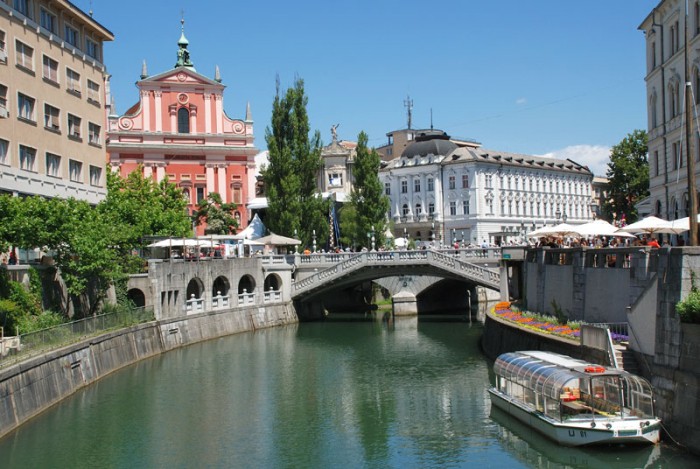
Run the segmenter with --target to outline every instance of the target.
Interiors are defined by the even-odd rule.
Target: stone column
[[[143,128],[145,132],[151,132],[150,111],[150,92],[146,90],[141,90],[140,95],[141,93],[141,103],[143,111]]]
[[[155,132],[162,132],[162,92],[163,91],[159,90],[154,91],[155,102],[154,107],[155,105]]]
[[[160,163],[156,165],[156,182],[160,182],[165,178],[165,174],[166,164],[164,163]]]
[[[218,188],[218,192],[220,195],[223,203],[227,203],[227,188],[226,181],[227,169],[226,165],[222,164],[217,166]]]
[[[204,100],[204,104],[205,110],[204,108],[205,116],[204,114],[205,124],[205,133],[210,134],[212,133],[211,124],[212,119],[211,118],[211,95],[205,93],[203,96]]]
[[[215,133],[223,133],[223,96],[220,94],[216,94],[214,95],[216,107],[215,113],[216,111],[216,126]]]
[[[216,192],[215,183],[215,165],[208,164],[206,167],[206,175],[207,193],[205,196],[212,192]]]

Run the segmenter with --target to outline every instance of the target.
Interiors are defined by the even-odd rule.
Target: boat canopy
[[[644,379],[619,369],[608,369],[566,356],[548,352],[534,351],[530,352],[515,352],[502,354],[497,359],[494,365],[494,371],[496,375],[521,385],[549,398],[560,399],[564,387],[573,380],[607,377],[618,378],[627,382],[628,389],[639,397],[652,395],[651,385]]]

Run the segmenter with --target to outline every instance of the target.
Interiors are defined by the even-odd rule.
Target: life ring
[[[585,372],[590,373],[602,373],[606,371],[606,369],[604,367],[600,366],[587,366],[584,370]]]

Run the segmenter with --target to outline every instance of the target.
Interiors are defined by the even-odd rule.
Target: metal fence
[[[15,342],[16,346],[5,351],[5,355],[0,355],[0,367],[5,366],[44,352],[74,343],[91,336],[95,336],[110,330],[114,330],[135,324],[154,320],[154,311],[150,308],[139,307],[112,313],[104,314],[83,319],[26,334],[21,334]]]

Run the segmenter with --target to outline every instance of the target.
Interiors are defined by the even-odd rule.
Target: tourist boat
[[[562,445],[573,446],[600,444],[659,443],[661,423],[654,415],[652,389],[648,381],[620,369],[607,368],[563,355],[540,351],[525,351],[501,354],[493,365],[497,385],[489,390],[492,404]]]

